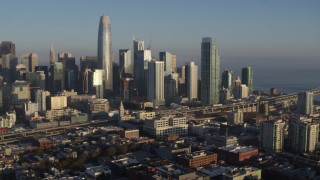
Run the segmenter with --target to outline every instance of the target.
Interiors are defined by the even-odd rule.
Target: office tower
[[[30,88],[29,83],[25,81],[17,81],[11,84],[11,86],[12,104],[15,105],[22,105],[22,104],[27,102],[30,101],[31,97]]]
[[[121,74],[127,73],[125,74],[131,74],[132,76],[133,72],[133,64],[131,60],[131,50],[129,49],[123,49],[119,50],[119,67]]]
[[[98,64],[97,57],[95,56],[87,56],[83,57],[80,57],[80,72],[84,72],[85,69],[88,68],[92,70],[96,69],[98,68]]]
[[[14,58],[16,53],[15,48],[15,44],[13,42],[9,41],[2,41],[0,45],[0,57],[4,56],[2,55],[12,54],[13,56]]]
[[[16,69],[16,67],[18,63],[18,59],[12,54],[3,54],[2,57],[2,73],[1,73],[3,77],[3,81],[9,83],[11,83],[15,81]]]
[[[177,72],[177,65],[176,67],[177,63],[176,55],[173,55],[172,53],[172,72],[175,73]]]
[[[63,59],[73,58],[72,53],[66,52],[62,52],[58,54],[58,60],[61,61]]]
[[[137,53],[137,57],[135,69],[136,69],[134,77],[135,79],[135,88],[136,88],[138,92],[138,96],[147,96],[147,78],[148,62],[151,61],[151,50],[139,50]]]
[[[78,90],[78,75],[79,71],[78,67],[75,62],[75,57],[73,57],[71,53],[67,53],[63,52],[58,54],[58,59],[63,65],[64,83],[64,89],[69,91],[73,89],[74,90]]]
[[[227,100],[230,100],[231,98],[232,93],[231,89],[226,89],[222,88],[224,89],[220,89],[220,93],[219,100],[220,98],[219,102],[222,104],[225,104]]]
[[[50,93],[51,92],[40,89],[38,89],[36,92],[36,101],[38,104],[38,110],[39,112],[47,110],[47,102],[46,104],[47,97],[51,96],[50,95]]]
[[[298,94],[297,111],[299,114],[306,115],[312,115],[313,113],[313,93],[308,91],[304,91],[306,92],[299,92]]]
[[[35,70],[36,72],[39,71],[43,71],[45,75],[45,90],[49,90],[50,88],[51,83],[50,85],[50,79],[49,75],[48,66],[35,66]]]
[[[86,94],[92,94],[93,92],[93,73],[91,69],[90,68],[86,68],[83,73],[82,85],[81,87],[84,88],[80,91]]]
[[[38,66],[38,59],[39,59],[37,54],[36,53],[33,53],[29,54],[25,54],[21,56],[21,63],[24,64],[27,68],[27,72],[35,72],[35,66]]]
[[[95,69],[93,73],[93,86],[95,94],[97,99],[103,99],[104,97],[104,76],[105,74],[103,69]]]
[[[301,118],[297,118],[291,119],[289,120],[288,141],[288,146],[292,152],[301,153],[312,152],[315,150],[319,135],[319,124],[314,122],[310,119],[303,117],[299,117]]]
[[[49,54],[50,66],[54,64],[55,60],[55,52],[53,47],[53,43],[51,46],[51,48]]]
[[[241,81],[239,76],[236,77],[238,78],[234,81],[234,85],[233,94],[234,99],[240,99],[241,97]]]
[[[92,83],[93,73],[94,69],[97,69],[98,65],[97,58],[96,56],[86,56],[84,57],[80,57],[80,63],[79,80],[78,89],[79,93],[84,93],[88,94],[92,93],[92,92],[89,87],[93,87]],[[91,83],[91,86],[84,87],[86,86],[83,85],[90,83]],[[91,82],[88,82],[89,79]],[[89,71],[90,69],[90,73]],[[91,80],[90,79],[91,77]],[[89,83],[86,83],[87,82]]]
[[[23,64],[17,64],[16,67],[15,80],[25,80],[25,75],[27,72],[27,67]]]
[[[232,91],[234,84],[235,83],[233,83],[235,79],[234,72],[230,70],[225,70],[222,74],[221,84],[221,88],[227,89],[231,89]]]
[[[9,111],[11,103],[11,86],[7,84],[0,84],[0,113],[4,113],[8,111]]]
[[[178,67],[177,70],[178,76],[179,74],[178,85],[178,90],[177,88],[179,96],[185,96],[186,94],[185,89],[186,91],[185,86],[185,66],[181,66],[183,67]],[[199,99],[199,96],[198,97]]]
[[[112,74],[113,80],[113,94],[118,97],[120,96],[120,82],[121,76],[119,67],[118,63],[116,63],[114,62],[112,67],[113,71],[112,69],[113,75]],[[108,97],[112,94],[107,94],[107,97],[105,98],[110,98]]]
[[[242,68],[242,83],[246,85],[247,85],[247,86],[249,89],[249,95],[253,93],[253,69],[250,67],[244,67],[246,68]]]
[[[207,37],[202,39],[201,48],[201,96],[201,102],[206,105],[210,105],[217,104],[219,101],[219,87],[220,65],[220,57],[217,49],[216,48],[216,44],[214,40],[210,37]]]
[[[134,88],[134,80],[130,74],[124,74],[126,75],[122,76],[121,80],[120,91],[120,96],[122,100],[127,101],[132,97],[132,93]]]
[[[25,76],[24,80],[27,80],[25,81],[29,82],[31,88],[35,88],[46,89],[46,79],[45,75],[43,71],[39,71],[35,72],[27,72],[23,75]]]
[[[267,150],[267,151],[280,152],[283,150],[284,142],[284,129],[285,123],[281,120],[278,120],[274,121],[266,121],[261,123],[260,126],[260,143],[261,147]]]
[[[148,100],[154,102],[154,107],[158,107],[162,105],[164,105],[165,101],[164,96],[164,62],[152,60],[148,64]]]
[[[54,94],[55,94],[64,90],[64,80],[63,63],[61,62],[54,62],[54,63],[50,70],[51,70],[51,93]]]
[[[144,50],[144,41],[137,40],[133,39],[133,62],[134,60],[133,64],[134,62],[133,70],[133,74],[136,75],[137,73],[136,71],[138,70],[137,66],[138,54],[137,56],[138,51]]]
[[[187,62],[185,66],[185,74],[186,78],[185,80],[186,94],[189,99],[190,103],[193,100],[197,100],[198,98],[198,66],[193,62]]]
[[[169,75],[170,78],[175,80],[176,86],[175,90],[176,88],[176,94],[178,94],[179,82],[179,74],[177,73],[171,73],[173,74]]]
[[[99,69],[103,69],[105,74],[104,75],[104,86],[105,90],[109,90],[111,91],[113,90],[112,63],[112,51],[111,44],[112,46],[111,33],[111,28],[109,16],[101,16],[100,19],[98,37],[98,54],[97,52],[98,67]]]
[[[169,75],[170,76],[165,76],[164,79],[164,93],[165,103],[166,105],[170,105],[172,103],[176,102],[177,98],[176,80],[171,76]]]
[[[172,72],[172,57],[171,53],[167,52],[159,52],[159,61],[163,61],[164,62],[164,66],[165,76],[167,76],[171,74]]]

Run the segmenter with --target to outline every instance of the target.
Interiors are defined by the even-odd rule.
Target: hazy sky
[[[104,14],[110,16],[111,22],[113,46],[113,52],[117,55],[120,48],[132,48],[132,36],[144,40],[147,45],[151,43],[153,57],[158,58],[158,51],[168,51],[177,55],[178,64],[182,65],[186,61],[194,60],[199,63],[200,55],[200,45],[202,37],[211,36],[215,38],[221,56],[222,66],[232,68],[250,65],[254,67],[262,65],[274,66],[274,65],[294,67],[309,64],[310,66],[319,64],[320,56],[320,0],[201,0],[197,1],[175,0],[140,0],[136,1],[124,0],[54,0],[50,1],[40,0],[10,0],[0,2],[0,41],[9,40],[15,42],[18,56],[28,52],[37,52],[40,56],[41,62],[48,62],[49,51],[52,41],[56,52],[68,51],[76,57],[87,55],[96,55],[98,26],[100,16]]]

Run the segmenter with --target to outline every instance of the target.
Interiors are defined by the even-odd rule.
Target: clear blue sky
[[[18,56],[28,52],[37,52],[40,56],[41,62],[47,61],[51,42],[53,42],[56,52],[68,51],[76,57],[87,55],[96,55],[98,24],[100,15],[110,15],[112,27],[113,50],[116,55],[121,48],[132,48],[132,37],[134,36],[145,41],[147,45],[152,38],[152,45],[153,57],[158,58],[158,51],[167,51],[177,54],[178,64],[182,65],[186,61],[195,60],[199,63],[200,55],[200,45],[202,37],[209,36],[215,37],[223,66],[251,66],[279,64],[281,66],[299,66],[299,62],[310,64],[318,64],[320,57],[320,1],[316,0],[205,0],[198,1],[172,0],[140,0],[136,1],[126,0],[54,0],[50,1],[40,0],[10,0],[0,2],[0,41],[9,40],[15,42]]]

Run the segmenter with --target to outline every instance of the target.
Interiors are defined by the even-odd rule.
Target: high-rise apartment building
[[[298,93],[298,97],[297,110],[299,114],[306,115],[312,115],[313,113],[313,93],[308,91],[304,91],[306,92],[300,92]]]
[[[154,102],[154,107],[157,107],[165,104],[164,93],[164,62],[160,61],[152,60],[148,63],[148,100]]]
[[[289,121],[288,140],[288,146],[292,152],[301,153],[311,152],[314,151],[318,142],[319,132],[319,124],[314,122],[310,119],[303,117],[299,118],[290,119]]]
[[[280,152],[283,150],[284,142],[284,129],[285,123],[281,120],[278,120],[274,121],[266,121],[261,123],[260,126],[260,143],[261,147],[267,150],[267,151]]]
[[[196,100],[198,99],[198,66],[193,62],[187,62],[185,66],[185,72],[186,80],[185,78],[186,96],[188,97],[189,101]]]
[[[246,67],[242,68],[242,83],[246,85],[248,87],[249,91],[249,95],[253,93],[253,69],[250,67]]]
[[[132,76],[133,72],[133,64],[131,60],[131,50],[129,49],[123,49],[119,50],[119,67],[120,71],[123,75],[125,73],[127,74],[131,74]]]
[[[219,87],[220,65],[220,58],[214,39],[210,37],[206,37],[202,39],[201,48],[201,102],[206,105],[210,105],[217,104],[219,101]]]
[[[98,37],[98,51],[97,56],[98,64],[98,68],[104,70],[104,86],[105,90],[113,90],[112,63],[113,65],[112,54],[112,47],[111,49],[112,44],[111,35],[111,28],[109,16],[101,16],[100,19]]]
[[[165,73],[164,71],[165,76],[167,76],[171,74],[172,74],[172,57],[171,53],[167,52],[159,52],[159,61],[163,61],[164,63],[164,69]]]

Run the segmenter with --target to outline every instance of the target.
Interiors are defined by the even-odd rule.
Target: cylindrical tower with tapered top
[[[100,19],[98,37],[98,52],[97,56],[98,64],[98,68],[104,70],[104,89],[112,91],[113,89],[112,65],[112,54],[111,43],[112,45],[111,36],[111,28],[109,16],[101,16]]]

